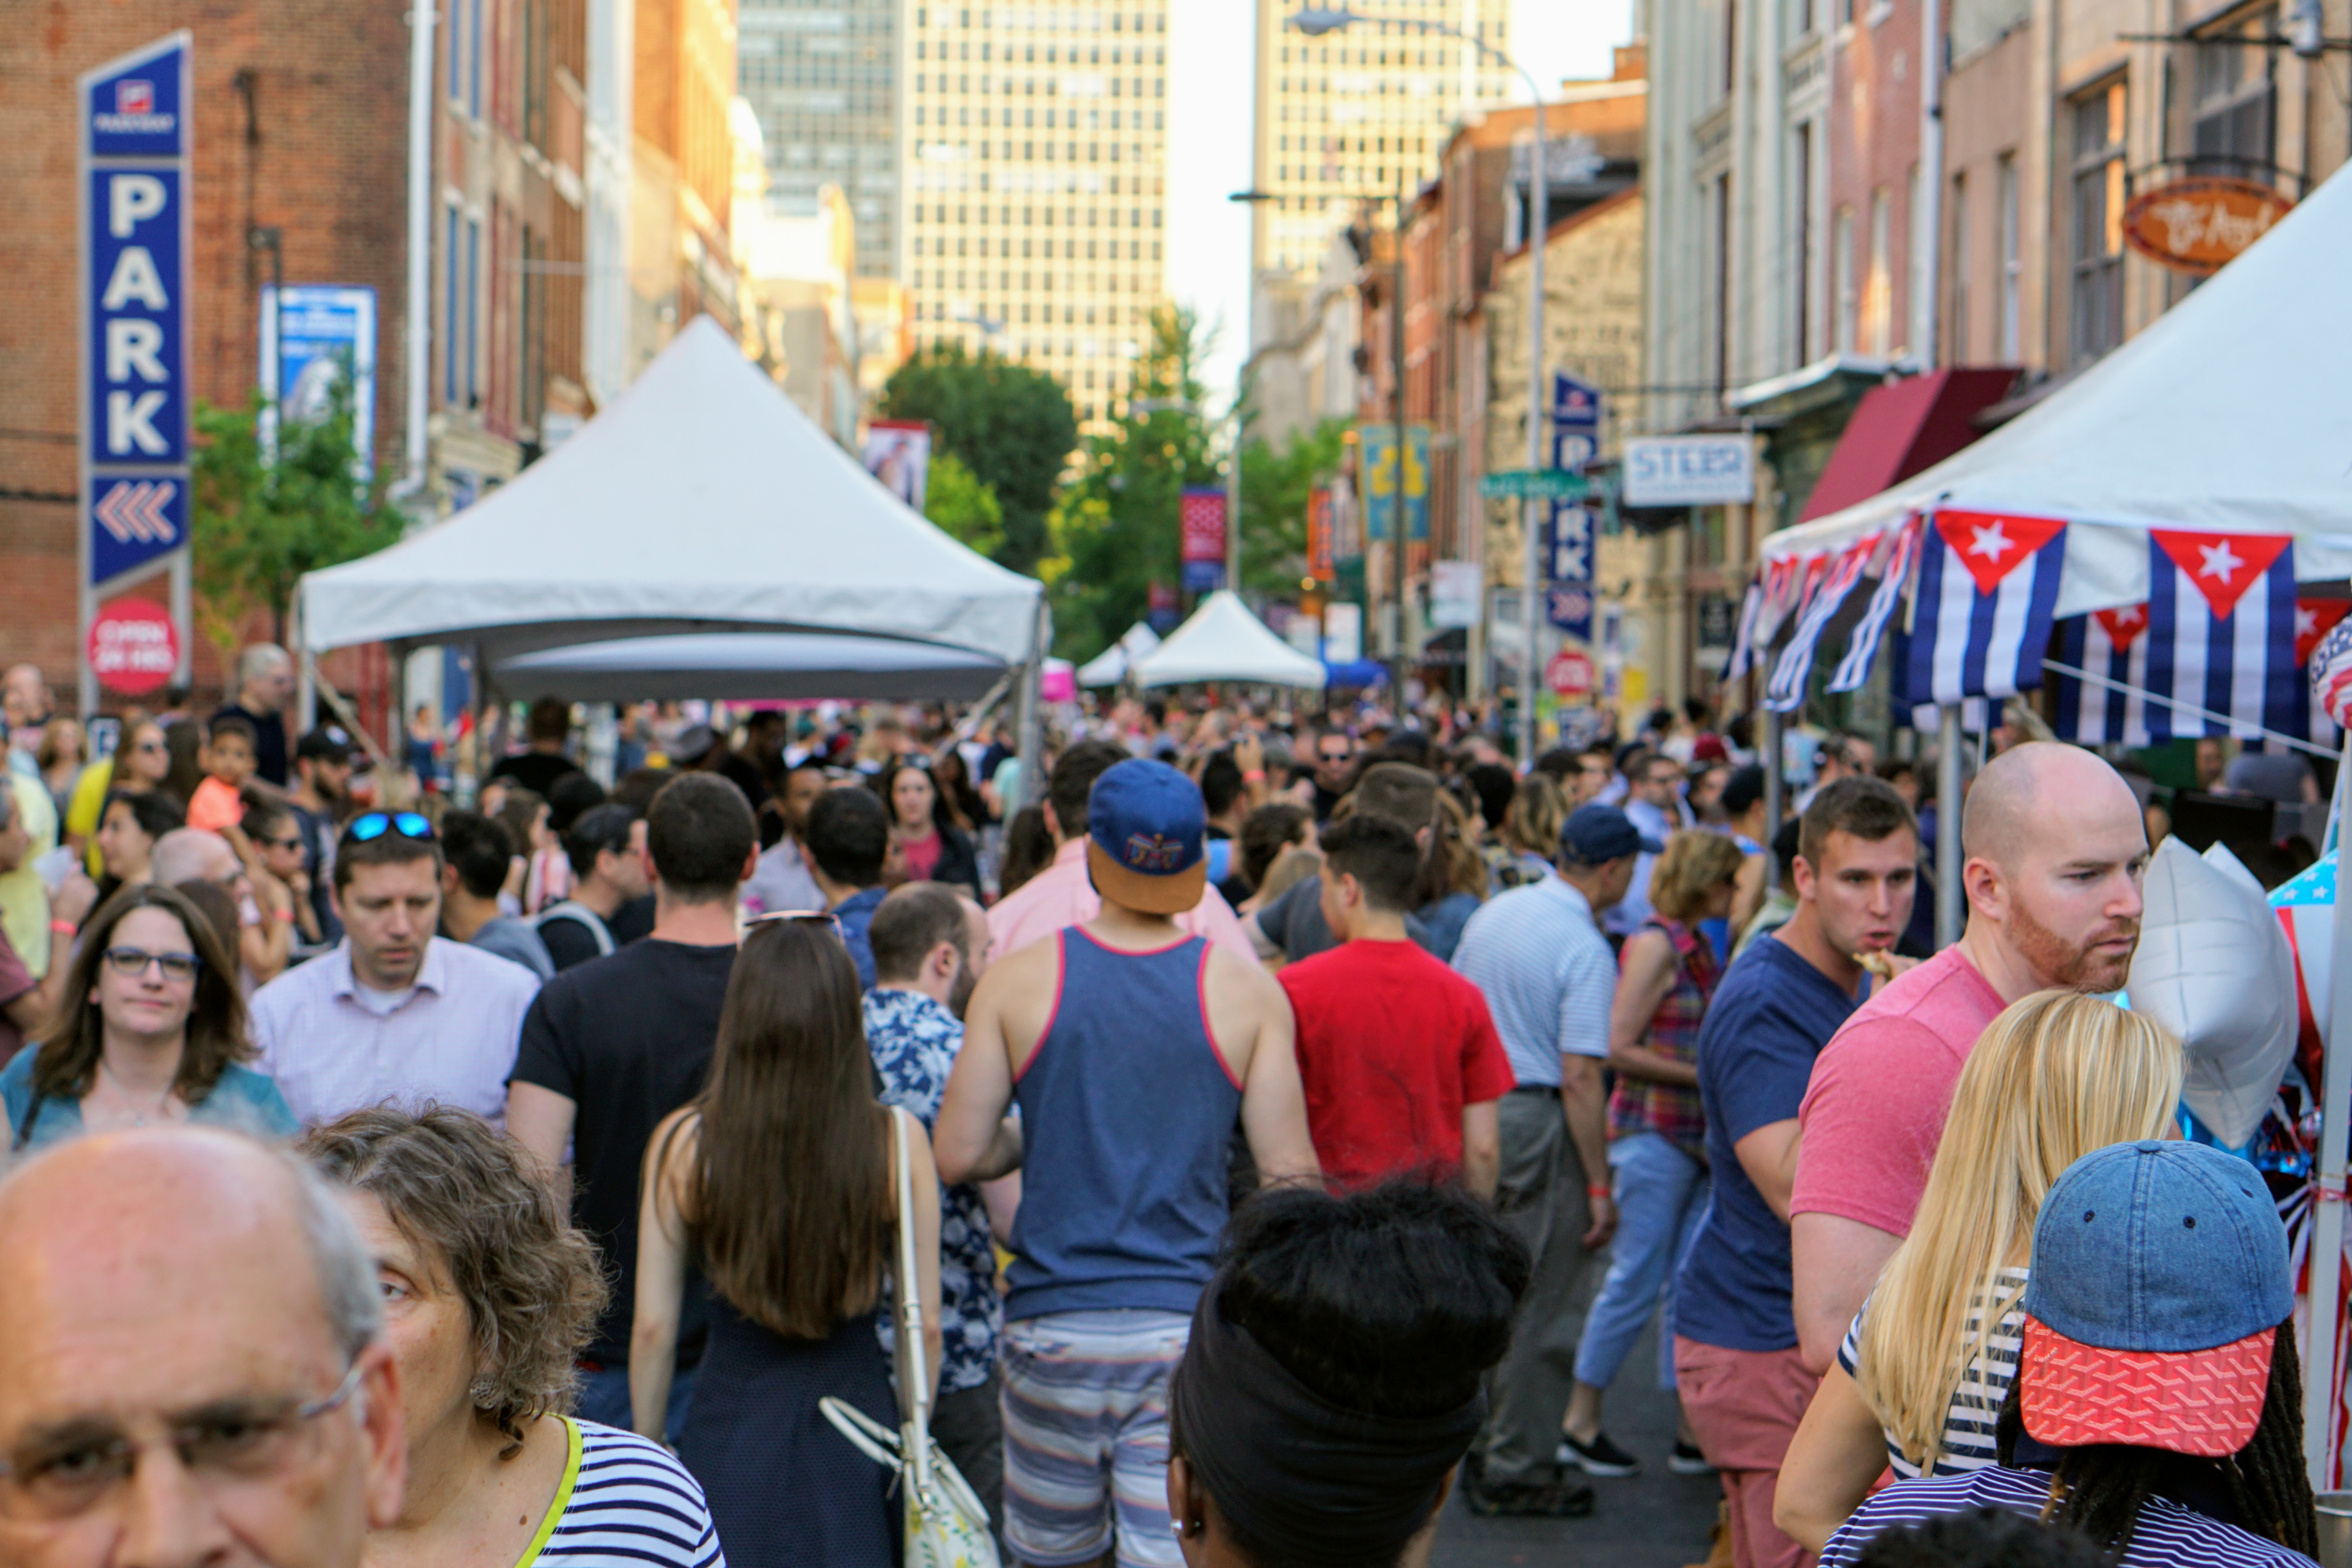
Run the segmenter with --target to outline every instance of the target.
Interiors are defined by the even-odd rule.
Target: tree
[[[1293,429],[1278,452],[1265,440],[1250,440],[1244,447],[1242,475],[1242,578],[1245,589],[1278,597],[1296,596],[1307,567],[1306,521],[1311,489],[1328,483],[1339,468],[1349,420],[1329,417],[1311,429]]]
[[[992,489],[1002,510],[1002,540],[992,557],[1013,570],[1032,573],[1048,548],[1047,516],[1077,438],[1076,420],[1066,389],[1043,371],[1003,359],[989,349],[970,356],[960,343],[949,342],[924,349],[898,368],[885,385],[878,412],[885,417],[926,420],[935,431],[934,464],[941,454],[958,458],[981,483]]]
[[[1148,346],[1132,379],[1129,403],[1110,433],[1089,437],[1078,470],[1055,517],[1057,558],[1048,577],[1058,643],[1071,657],[1089,657],[1106,647],[1148,610],[1150,586],[1179,583],[1179,505],[1183,487],[1220,483],[1205,423],[1197,410],[1206,394],[1196,374],[1209,346],[1192,310],[1162,306],[1151,318]]]
[[[979,553],[995,557],[1004,543],[1003,511],[994,488],[982,482],[953,453],[935,454],[929,466],[925,511],[929,520],[952,537]]]
[[[227,658],[235,657],[244,623],[257,611],[268,610],[281,645],[295,591],[303,574],[371,553],[400,539],[404,520],[383,502],[383,475],[369,472],[355,447],[349,377],[340,377],[328,414],[315,421],[279,420],[274,458],[264,450],[260,432],[265,399],[258,391],[241,410],[198,404],[194,416],[196,440],[192,465],[192,557],[203,632]]]

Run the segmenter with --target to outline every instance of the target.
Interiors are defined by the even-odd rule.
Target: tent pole
[[[1767,846],[1785,819],[1785,785],[1782,774],[1782,717],[1776,710],[1762,709],[1759,759],[1763,768],[1768,831]]]
[[[1962,786],[1961,748],[1963,744],[1961,707],[1956,703],[1941,706],[1937,765],[1937,812],[1936,941],[1939,950],[1956,942],[1960,934],[1965,904],[1962,897],[1960,826]]]
[[[2337,1456],[2332,1451],[2336,1405],[2341,1394],[2344,1371],[2337,1359],[2347,1161],[2347,1138],[2352,1129],[2352,1066],[2344,1056],[2352,1047],[2352,921],[2341,898],[2343,883],[2339,838],[2336,905],[2331,971],[2330,1026],[2322,1069],[2320,1140],[2314,1179],[2309,1260],[2309,1348],[2305,1358],[2305,1456],[2314,1490],[2334,1490]],[[2352,733],[2348,733],[2336,783],[2335,815],[2341,819],[2352,784]]]
[[[1015,810],[1042,799],[1045,791],[1044,721],[1041,687],[1044,666],[1051,643],[1051,616],[1042,591],[1035,605],[1031,654],[1020,678],[1018,719],[1019,799],[1012,805]]]

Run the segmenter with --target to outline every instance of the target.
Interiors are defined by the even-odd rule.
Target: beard
[[[965,1017],[969,1003],[978,983],[978,977],[971,964],[960,964],[957,975],[951,984],[947,1005],[953,1016],[960,1020]]]
[[[2122,989],[2127,979],[2131,951],[2117,953],[2097,950],[2097,944],[2127,938],[2135,950],[2140,924],[2136,919],[2099,926],[2082,942],[2072,942],[2035,919],[2021,902],[2014,907],[2004,932],[2032,971],[2055,987],[2084,993],[2102,994]]]

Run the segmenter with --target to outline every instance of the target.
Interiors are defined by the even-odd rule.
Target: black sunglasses
[[[346,842],[362,843],[373,841],[390,832],[412,840],[434,843],[437,837],[430,821],[424,815],[412,811],[395,813],[370,812],[354,818],[346,827],[342,837]]]

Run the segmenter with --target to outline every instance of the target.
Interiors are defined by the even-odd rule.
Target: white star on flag
[[[2308,637],[2317,629],[2316,613],[2298,605],[2295,611],[2294,634],[2298,639]]]
[[[2229,584],[2235,571],[2245,564],[2245,561],[2232,553],[2226,541],[2217,544],[2198,546],[2201,560],[2199,576],[2218,576],[2225,585]]]
[[[2145,606],[2135,605],[2114,613],[2113,623],[2117,629],[2136,627],[2144,624],[2146,617]]]
[[[1996,563],[2007,550],[2013,547],[2015,543],[2003,532],[2000,521],[1997,520],[1989,525],[1973,527],[1969,553],[1987,557]]]

